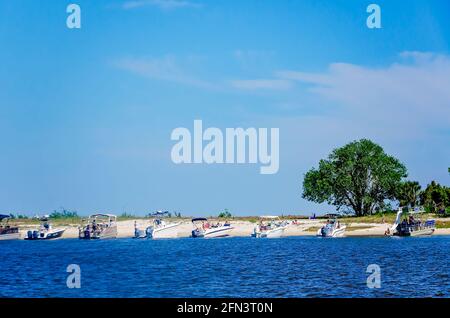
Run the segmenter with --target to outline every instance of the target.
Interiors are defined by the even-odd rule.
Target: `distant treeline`
[[[48,216],[53,219],[61,219],[76,218],[80,218],[80,217],[77,212],[78,211],[72,211],[64,209],[60,209],[62,210],[55,210],[50,214]],[[10,216],[11,219],[37,219],[44,216],[45,215],[26,216],[28,215],[20,214],[15,214],[11,213]]]
[[[77,211],[71,210],[67,210],[63,208],[59,210],[55,210],[47,216],[53,219],[68,219],[81,218]],[[19,214],[9,213],[11,219],[38,219],[47,215],[46,214],[31,216],[23,214]],[[124,219],[131,219],[138,218],[151,217],[151,214],[147,214],[143,216],[139,216],[131,213],[124,212],[117,217]],[[169,218],[173,217],[182,218],[181,213],[177,212],[168,212],[164,215]]]

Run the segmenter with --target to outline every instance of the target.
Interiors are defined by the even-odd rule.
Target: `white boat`
[[[259,224],[255,227],[251,236],[258,238],[279,238],[283,236],[288,223],[281,221],[278,216],[261,216],[260,219]]]
[[[83,224],[79,227],[79,239],[88,239],[86,240],[95,239],[101,239],[116,238],[118,234],[117,229],[117,217],[112,214],[95,214],[90,216],[87,220],[83,220]]]
[[[317,231],[317,236],[324,237],[343,237],[345,234],[346,226],[342,224],[338,219],[337,221],[337,215],[333,214],[331,214],[325,225]]]
[[[182,224],[181,222],[175,223],[168,223],[161,219],[154,219],[152,225],[147,227],[145,231],[138,229],[136,221],[135,224],[135,238],[151,238],[155,239],[164,238],[177,238],[180,225]]]
[[[15,240],[20,238],[20,234],[19,229],[17,226],[13,226],[9,224],[10,215],[4,215],[0,214],[0,240]]]
[[[400,206],[397,212],[396,219],[390,230],[393,236],[417,236],[432,235],[435,231],[435,220],[429,219],[423,222],[420,218],[421,213],[422,214],[426,212],[422,208],[418,207],[414,209],[405,209]],[[405,218],[401,222],[402,215],[405,214]]]
[[[210,224],[206,218],[193,218],[192,221],[194,228],[192,232],[192,237],[195,238],[203,237],[204,238],[213,238],[226,237],[230,235],[230,233],[234,228],[227,221],[223,225],[219,223],[214,225],[215,224]]]
[[[137,222],[136,220],[134,223],[135,232],[134,230],[134,237],[132,238],[139,239],[143,239],[147,238],[146,229],[144,230],[142,230],[138,227]]]
[[[40,219],[41,223],[41,225],[39,229],[27,231],[27,236],[23,239],[28,240],[45,240],[56,239],[62,237],[62,236],[65,231],[65,229],[61,228],[53,228],[52,224],[49,222],[49,218],[46,216]]]

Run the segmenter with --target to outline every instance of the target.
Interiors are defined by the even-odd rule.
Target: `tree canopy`
[[[430,211],[435,212],[440,209],[450,206],[450,188],[445,186],[441,186],[438,182],[432,181],[420,195],[420,203],[428,208]]]
[[[340,148],[333,150],[327,159],[320,160],[318,169],[313,168],[305,174],[303,184],[303,198],[318,203],[326,202],[336,206],[338,210],[345,209],[345,212],[352,212],[358,216],[372,214],[378,209],[385,207],[385,200],[394,200],[402,179],[407,176],[407,171],[404,165],[397,159],[386,154],[382,147],[367,139],[352,142]]]
[[[400,184],[398,189],[397,198],[399,200],[400,206],[404,206],[415,207],[419,204],[419,200],[421,195],[421,188],[420,184],[416,181],[405,181]]]
[[[224,209],[224,211],[220,212],[218,217],[221,218],[231,218],[232,216],[230,212],[229,213],[228,209]]]

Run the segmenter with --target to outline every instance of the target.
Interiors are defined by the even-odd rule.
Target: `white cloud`
[[[214,85],[207,81],[202,80],[190,75],[179,67],[176,59],[172,56],[166,56],[162,58],[150,58],[144,59],[128,58],[119,60],[114,62],[114,65],[119,68],[150,79],[171,82],[201,88],[214,88]]]
[[[404,59],[411,59],[411,61],[402,61],[383,68],[373,68],[344,63],[332,63],[326,72],[320,73],[311,73],[292,71],[278,71],[277,76],[281,79],[307,84],[311,93],[343,107],[343,112],[347,117],[354,118],[369,124],[389,127],[396,126],[406,130],[411,134],[431,129],[437,126],[450,127],[450,60],[448,56],[417,52],[404,52],[399,55]]]
[[[197,8],[201,7],[201,4],[191,2],[182,0],[135,0],[133,1],[128,1],[122,4],[122,8],[127,9],[133,9],[148,6],[153,6],[158,7],[163,10],[170,10],[182,8]]]
[[[404,52],[399,55],[399,62],[383,67],[369,67],[347,63],[331,63],[326,71],[313,73],[294,70],[276,71],[274,77],[249,79],[238,79],[227,81],[219,78],[209,81],[193,75],[186,69],[191,63],[187,60],[181,61],[170,55],[160,58],[132,58],[120,60],[114,63],[117,67],[150,79],[171,82],[205,89],[236,90],[252,92],[257,91],[270,91],[280,95],[283,104],[308,106],[303,104],[308,103],[327,110],[334,109],[333,116],[352,120],[357,125],[362,122],[364,129],[382,130],[386,133],[391,133],[397,136],[419,134],[438,127],[446,129],[450,128],[450,57],[431,53],[415,52]]]
[[[231,86],[238,89],[247,90],[286,90],[292,88],[292,82],[287,80],[279,79],[254,79],[252,80],[236,80],[230,81]]]

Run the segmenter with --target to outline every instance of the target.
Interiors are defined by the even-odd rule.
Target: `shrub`
[[[217,217],[222,218],[231,218],[232,216],[230,212],[229,213],[228,209],[226,209],[222,212],[218,214],[220,215]]]

